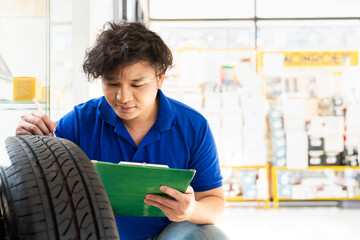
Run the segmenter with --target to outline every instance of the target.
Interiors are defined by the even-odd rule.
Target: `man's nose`
[[[120,88],[119,89],[117,93],[117,100],[122,103],[125,103],[131,100],[132,100],[132,93],[130,89],[128,88],[130,87],[123,86]]]

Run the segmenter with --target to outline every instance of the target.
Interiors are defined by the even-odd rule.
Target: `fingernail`
[[[160,190],[164,191],[165,190],[165,186],[160,186]]]

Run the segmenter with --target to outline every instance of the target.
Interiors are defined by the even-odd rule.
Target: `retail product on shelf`
[[[283,126],[283,121],[282,114],[278,109],[272,108],[271,108],[269,112],[269,121],[270,131],[272,146],[272,162],[273,166],[281,167],[285,167],[286,165],[286,147],[285,134]]]
[[[307,134],[305,130],[306,114],[306,100],[304,95],[299,93],[287,93],[282,96],[281,100],[283,111],[284,124],[284,128],[286,139],[286,166],[290,168],[306,168],[308,165],[307,157],[308,153],[307,138]]]
[[[223,183],[225,194],[227,201],[256,201],[265,203],[264,207],[269,208],[270,197],[269,194],[269,164],[261,166],[244,166],[222,167],[222,170],[224,178]]]
[[[228,84],[205,83],[201,85],[203,94],[203,105],[202,112],[209,122],[211,128],[218,148],[220,160],[222,165],[231,166],[264,165],[267,163],[266,154],[266,147],[265,136],[266,132],[265,119],[265,110],[263,98],[262,99],[260,88],[254,86],[250,84],[246,87],[241,87]]]
[[[239,80],[237,79],[235,71],[236,71],[236,67],[234,66],[223,65],[222,67],[221,65],[221,83],[223,84],[240,85]]]
[[[311,166],[321,166],[324,164],[325,160],[324,142],[324,138],[322,137],[318,137],[308,136],[308,165]]]
[[[336,166],[343,165],[344,161],[344,131],[345,127],[344,122],[344,116],[319,116],[317,117],[312,117],[308,125],[308,133],[309,137],[308,139],[309,145],[308,156],[309,166]]]
[[[260,86],[257,86],[254,82],[254,86],[250,84],[241,89],[241,107],[243,114],[243,119],[244,157],[244,165],[265,165],[267,162],[266,153],[266,144],[265,140],[266,134],[266,105],[262,96]]]
[[[353,166],[359,166],[359,153],[357,149],[353,147],[349,146],[346,147],[344,162],[344,165]]]
[[[298,131],[300,132],[293,131],[289,131],[287,132],[286,133],[286,154],[287,158],[286,165],[289,168],[307,168],[308,166],[308,154],[307,137],[307,133],[304,131]]]
[[[222,150],[223,164],[229,166],[238,166],[244,164],[244,155],[243,157],[244,152],[243,148],[244,144],[243,133],[243,117],[240,107],[236,110],[223,110],[220,116],[221,120],[221,139],[222,141],[220,147]]]
[[[345,164],[350,166],[359,165],[360,151],[360,104],[350,104],[346,107],[345,122],[346,129],[345,136],[345,145],[346,149]]]
[[[277,188],[278,196],[281,197],[291,197],[292,195],[292,186],[294,182],[293,175],[291,172],[281,171],[279,171],[277,177]]]
[[[288,201],[295,200],[360,200],[360,167],[330,166],[322,166],[318,167],[309,167],[306,169],[293,169],[273,167],[272,170],[272,182],[274,207],[277,208],[279,201],[284,200]]]
[[[318,104],[318,110],[319,116],[344,116],[344,107],[342,98],[338,96],[335,96],[331,97],[327,97],[319,99]]]
[[[42,98],[42,92],[41,81],[38,79],[34,77],[14,77],[13,80],[13,100],[31,101],[33,98],[40,99]]]

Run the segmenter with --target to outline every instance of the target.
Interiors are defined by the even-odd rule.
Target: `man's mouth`
[[[121,111],[126,112],[127,112],[131,111],[136,108],[133,106],[124,106],[118,105],[118,107],[119,107]]]

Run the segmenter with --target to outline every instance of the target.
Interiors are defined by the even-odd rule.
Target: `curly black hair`
[[[173,57],[170,50],[158,34],[147,29],[142,23],[138,22],[129,23],[125,22],[107,22],[104,26],[103,30],[96,40],[95,45],[87,50],[86,53],[83,65],[83,71],[87,74],[89,82],[107,74],[111,74],[113,71],[128,65],[141,61],[147,61],[154,69],[157,74],[165,73],[168,68],[172,67]],[[161,73],[157,73],[160,69]]]

